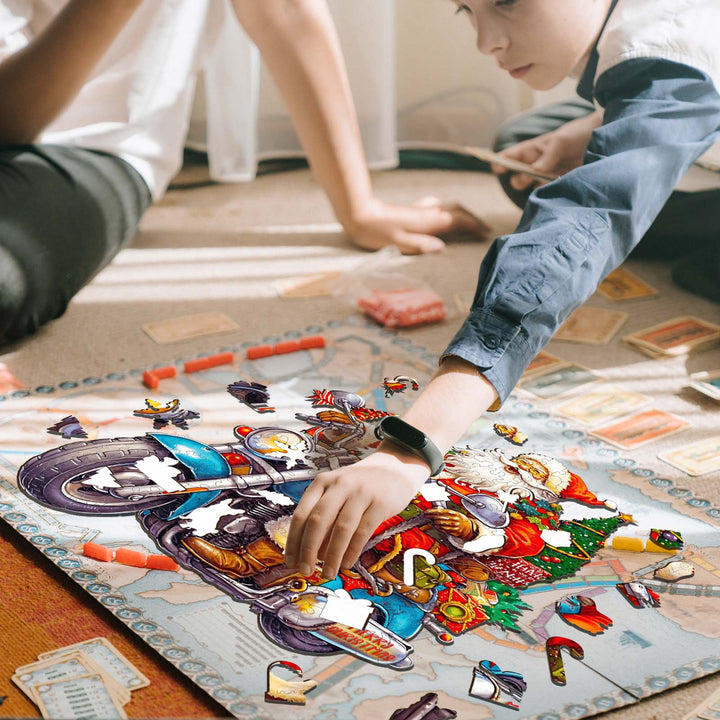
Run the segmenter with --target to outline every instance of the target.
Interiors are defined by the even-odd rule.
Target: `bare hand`
[[[583,164],[584,154],[593,130],[601,124],[601,117],[598,112],[569,122],[552,132],[517,144],[499,153],[502,156],[531,165],[537,171],[559,176]],[[513,175],[510,181],[513,188],[520,191],[549,182],[526,174],[518,173]],[[503,174],[509,171],[506,168],[493,164],[492,169],[495,174]]]
[[[349,222],[345,223],[346,230],[356,244],[366,249],[375,250],[390,245],[396,245],[403,254],[418,254],[443,251],[445,245],[439,236],[459,230],[471,233],[484,240],[489,238],[491,230],[484,222],[457,203],[442,202],[435,198],[427,198],[411,206],[403,206],[384,203],[375,199]]]
[[[291,568],[297,567],[301,575],[311,575],[317,560],[323,561],[323,577],[334,578],[341,567],[348,568],[355,563],[368,539],[383,521],[403,510],[414,496],[429,474],[428,466],[418,458],[398,452],[380,450],[355,464],[338,470],[320,473],[305,491],[293,514],[286,545],[285,558],[286,565]]]

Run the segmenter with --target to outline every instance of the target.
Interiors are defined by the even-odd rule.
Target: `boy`
[[[717,140],[720,127],[720,49],[720,4],[715,0],[473,0],[455,3],[459,12],[467,14],[477,33],[477,49],[494,57],[500,66],[535,89],[549,89],[569,75],[581,77],[580,92],[599,105],[600,115],[583,118],[566,130],[565,154],[551,163],[556,169],[564,160],[572,171],[531,193],[516,233],[497,239],[482,263],[471,313],[443,355],[438,372],[404,417],[444,454],[480,413],[499,408],[528,364],[567,317],[626,256],[640,240],[688,168]],[[355,562],[369,536],[384,519],[402,510],[428,476],[428,462],[411,449],[414,443],[385,440],[374,454],[349,468],[318,475],[307,489],[294,514],[287,542],[286,563],[308,575],[317,557],[324,562],[323,574],[329,578]],[[716,261],[720,227],[714,227]]]
[[[217,58],[211,51],[231,8],[261,52],[291,112],[315,174],[328,195],[337,216],[357,244],[374,249],[393,242],[405,252],[439,251],[444,243],[435,236],[459,227],[482,234],[485,228],[457,206],[431,205],[407,208],[384,204],[373,196],[337,39],[325,0],[233,0],[48,0],[0,0],[0,305],[0,343],[27,335],[63,312],[69,300],[132,238],[147,204],[160,197],[180,166],[197,71]],[[225,130],[237,121],[222,107],[208,109],[224,115]],[[218,69],[219,73],[244,72],[242,65]],[[232,159],[235,149],[227,144],[218,150]]]

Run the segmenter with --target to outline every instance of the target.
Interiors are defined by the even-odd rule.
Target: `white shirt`
[[[182,164],[182,152],[187,132],[197,73],[216,53],[217,40],[229,22],[234,22],[233,32],[237,32],[239,27],[226,0],[145,0],[108,50],[76,98],[40,135],[38,143],[70,145],[112,153],[131,164],[143,177],[155,198],[162,194]],[[64,6],[68,0],[0,0],[0,62],[10,54],[24,47],[41,32]],[[208,92],[216,107],[208,107],[211,149],[217,157],[225,155],[233,134],[227,129],[232,121],[227,108],[218,107],[227,95],[213,85]],[[244,68],[233,62],[235,75],[243,75]],[[223,74],[216,70],[211,74],[220,82]]]
[[[596,78],[611,68],[625,61],[637,58],[662,58],[696,68],[707,74],[720,93],[720,0],[619,0],[598,43],[599,59]],[[693,191],[720,187],[720,143],[716,143],[700,158],[683,179],[677,189]]]

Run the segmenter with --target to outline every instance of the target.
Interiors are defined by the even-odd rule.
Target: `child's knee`
[[[24,270],[13,254],[0,245],[0,341],[5,338],[7,333],[18,325],[26,302],[28,287],[26,275]]]

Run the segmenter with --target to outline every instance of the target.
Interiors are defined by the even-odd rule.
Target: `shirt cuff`
[[[521,325],[508,320],[494,313],[489,308],[478,308],[469,315],[441,357],[440,363],[448,356],[456,356],[474,365],[478,370],[495,388],[499,399],[487,410],[497,411],[510,394],[527,366],[536,354],[529,344],[527,336]]]

